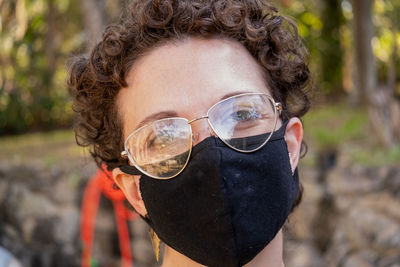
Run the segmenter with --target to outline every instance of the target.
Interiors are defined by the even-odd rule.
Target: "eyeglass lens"
[[[129,138],[127,146],[129,154],[140,169],[151,176],[154,176],[160,178],[166,178],[174,176],[182,170],[183,166],[185,166],[189,158],[191,146],[191,128],[186,119],[180,118],[173,118],[156,121],[146,127],[142,128]]]
[[[263,94],[254,94],[250,95],[244,95],[234,98],[230,98],[213,107],[209,112],[209,122],[220,139],[230,146],[241,151],[245,152],[259,148],[268,140],[274,129],[276,121],[276,110],[273,101],[267,96]],[[259,136],[256,138],[253,136]]]

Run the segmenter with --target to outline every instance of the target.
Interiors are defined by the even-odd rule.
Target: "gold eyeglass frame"
[[[276,125],[280,114],[282,110],[282,105],[280,102],[276,102],[271,96],[265,93],[242,93],[237,95],[231,96],[219,101],[211,106],[207,111],[206,115],[190,120],[182,117],[175,117],[165,118],[153,121],[146,124],[137,129],[129,135],[126,139],[124,143],[124,151],[121,152],[121,157],[130,161],[138,170],[146,175],[155,179],[165,180],[173,178],[180,174],[186,167],[190,158],[192,150],[193,144],[193,131],[191,125],[193,122],[204,119],[207,119],[207,121],[212,130],[220,140],[233,150],[244,153],[251,153],[256,151],[262,148],[269,141],[276,129]],[[190,128],[190,147],[188,155],[185,163],[179,172],[169,177],[159,177],[150,174],[142,169],[135,161],[132,156],[128,151],[128,142],[131,137],[142,129],[147,127],[154,123],[160,121],[169,120],[172,119],[180,119],[185,121],[189,124]],[[248,96],[250,95],[262,95],[267,97],[272,103],[275,109],[274,116],[275,116],[274,121],[273,130],[269,137],[265,140],[263,144],[256,148],[251,150],[243,150],[236,148],[231,145],[226,141],[218,136],[218,135],[209,119],[209,114],[212,109],[219,104],[229,100],[233,98],[244,96]]]

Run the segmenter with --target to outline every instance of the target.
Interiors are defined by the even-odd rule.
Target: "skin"
[[[128,87],[121,89],[117,98],[117,102],[123,123],[123,134],[125,138],[142,124],[141,122],[153,114],[166,111],[172,111],[177,114],[166,114],[157,118],[175,116],[184,117],[190,120],[205,115],[208,109],[226,95],[230,95],[242,92],[262,92],[271,94],[263,76],[260,67],[255,60],[241,44],[235,41],[220,39],[207,39],[189,38],[187,39],[164,44],[152,50],[136,62],[127,77]],[[141,196],[139,188],[140,176],[127,175],[118,168],[113,171],[114,180],[125,194],[132,206],[144,217],[147,213],[146,208]],[[282,229],[264,250],[245,266],[251,267],[266,266],[284,266],[282,258]],[[291,118],[286,128],[285,137],[287,143],[292,171],[297,167],[303,132],[302,124],[298,118]],[[163,267],[176,266],[202,266],[167,246],[166,247],[163,262]],[[192,124],[193,133],[195,138],[194,145],[213,133],[206,120],[200,120]],[[282,124],[279,120],[277,128]]]

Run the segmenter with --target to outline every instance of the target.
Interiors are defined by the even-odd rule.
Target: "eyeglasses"
[[[190,120],[178,117],[167,118],[154,121],[139,128],[128,136],[124,144],[124,151],[120,154],[124,158],[128,158],[133,166],[121,166],[122,171],[132,174],[143,174],[156,179],[170,179],[182,172],[188,163],[192,151],[193,137],[191,123],[205,118],[214,132],[227,146],[239,152],[248,153],[259,150],[268,142],[275,130],[278,118],[282,108],[281,103],[276,103],[272,97],[263,93],[244,93],[221,100],[210,108],[205,116]]]

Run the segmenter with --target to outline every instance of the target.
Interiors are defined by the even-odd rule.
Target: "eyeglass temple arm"
[[[121,171],[127,174],[134,175],[142,175],[142,174],[136,167],[129,165],[124,165],[120,167],[120,169]],[[128,152],[124,150],[124,151],[121,152],[121,157],[125,159],[128,159]]]

